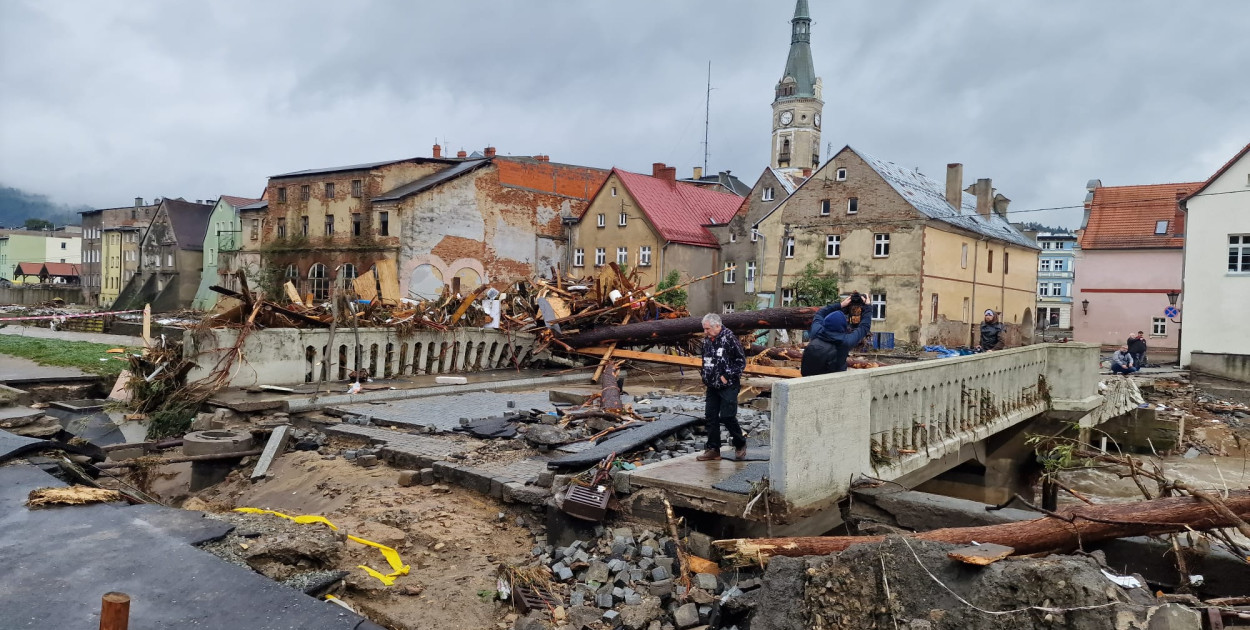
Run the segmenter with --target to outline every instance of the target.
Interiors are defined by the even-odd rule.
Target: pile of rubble
[[[540,546],[533,549],[534,560],[526,569],[504,574],[531,575],[535,567],[549,578],[525,584],[514,577],[504,590],[528,616],[517,621],[515,628],[609,628],[621,627],[631,630],[685,629],[700,626],[716,628],[737,628],[722,610],[727,603],[760,586],[760,581],[749,572],[722,575],[718,566],[697,556],[710,553],[710,538],[694,533],[688,538],[689,552],[672,538],[652,530],[636,531],[630,527],[608,528],[598,526],[592,539],[574,541],[566,546]],[[683,576],[680,554],[705,572],[690,571]]]

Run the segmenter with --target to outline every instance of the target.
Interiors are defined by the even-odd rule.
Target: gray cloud
[[[654,160],[674,164],[684,173],[702,161],[704,85],[708,59],[713,62],[711,165],[753,180],[768,162],[769,103],[787,52],[791,3],[725,0],[713,4],[654,0],[608,2],[473,0],[453,3],[304,1],[176,3],[161,0],[32,2],[0,2],[0,181],[71,203],[116,206],[135,196],[175,195],[190,198],[258,194],[270,174],[299,169],[426,154],[437,137],[469,151],[493,144],[506,154],[549,154],[557,161],[647,171]],[[916,2],[812,0],[815,61],[825,86],[824,140],[836,150],[845,144],[939,177],[947,161],[962,161],[969,177],[987,177],[1021,209],[1078,205],[1087,179],[1098,177],[1109,185],[1204,179],[1250,138],[1250,82],[1240,80],[1237,64],[1250,57],[1250,5],[1234,0],[1184,4],[1155,1],[1004,3],[988,0]],[[1079,209],[1018,215],[1022,218],[1075,224]]]

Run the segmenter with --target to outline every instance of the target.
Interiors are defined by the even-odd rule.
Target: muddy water
[[[1209,489],[1218,491],[1250,488],[1250,458],[1238,457],[1222,457],[1203,455],[1190,459],[1179,456],[1160,457],[1165,476],[1185,482],[1197,488]],[[1142,494],[1130,478],[1121,479],[1109,469],[1086,469],[1064,472],[1061,478],[1063,483],[1096,503],[1138,501],[1143,499]],[[1077,499],[1060,492],[1060,504],[1077,503]],[[1143,479],[1143,484],[1154,494],[1157,486],[1153,481]]]

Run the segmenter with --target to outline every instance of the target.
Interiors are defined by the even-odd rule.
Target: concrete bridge
[[[968,461],[985,466],[981,500],[998,502],[1014,494],[1021,463],[1032,458],[1032,447],[1024,443],[1031,432],[1056,431],[1072,423],[1084,428],[1128,410],[1100,409],[1098,345],[1069,343],[1036,345],[983,354],[775,382],[772,394],[772,426],[768,463],[723,461],[704,464],[687,457],[638,468],[629,478],[630,489],[662,488],[676,504],[693,510],[741,518],[751,496],[712,487],[745,478],[767,476],[770,488],[784,498],[795,516],[787,533],[821,532],[839,523],[837,503],[848,496],[853,481],[867,476],[912,488]],[[762,517],[761,510],[753,510],[743,526]],[[639,510],[650,511],[639,501]]]

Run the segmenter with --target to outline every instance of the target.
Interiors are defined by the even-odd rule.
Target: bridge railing
[[[893,480],[955,450],[1051,409],[1079,408],[1097,398],[1098,347],[1086,344],[1042,344],[977,355],[783,381],[774,384],[770,476],[772,486],[798,507],[844,496],[853,477],[863,474]]]

